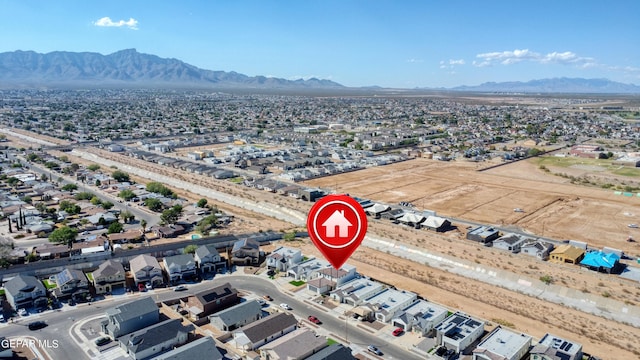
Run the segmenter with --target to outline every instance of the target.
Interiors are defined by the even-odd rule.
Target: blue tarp
[[[584,265],[597,268],[602,267],[612,269],[620,259],[618,255],[614,253],[605,253],[601,251],[594,251],[592,252],[588,252],[580,263],[582,265]]]

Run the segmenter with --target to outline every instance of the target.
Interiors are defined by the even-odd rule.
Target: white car
[[[5,321],[4,317],[2,313],[0,313],[0,323]]]
[[[636,224],[629,224],[628,227],[631,228],[635,228],[633,229],[640,227]]]
[[[18,314],[21,316],[27,316],[28,314],[27,310],[23,308],[21,308],[18,310]]]
[[[284,303],[281,303],[279,306],[283,309],[287,310],[291,310],[291,309],[288,304]]]

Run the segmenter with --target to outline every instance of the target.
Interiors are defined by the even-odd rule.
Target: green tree
[[[61,188],[61,190],[66,191],[73,191],[78,189],[78,186],[74,184],[70,183],[65,185]]]
[[[212,228],[216,227],[217,225],[217,215],[216,217],[215,213],[204,218],[200,221],[198,223],[196,226],[195,230],[200,233],[204,235],[205,234]]]
[[[135,219],[135,215],[131,212],[127,210],[121,213],[120,216],[125,223],[129,223]]]
[[[67,226],[63,226],[53,231],[48,237],[49,241],[54,243],[61,244],[67,244],[71,248],[74,240],[75,240],[78,234],[77,230],[74,229]]]
[[[287,241],[291,241],[295,240],[296,236],[296,231],[291,231],[284,234],[283,235],[283,240]]]
[[[25,202],[26,203],[30,204],[32,203],[32,199],[31,197],[27,195],[28,196],[24,196],[21,200]]]
[[[131,189],[123,189],[118,195],[118,197],[120,197],[127,201],[128,201],[135,197],[136,196]]]
[[[98,171],[96,170],[100,169],[100,165],[96,164],[92,164],[88,166],[87,165],[87,169],[91,171]]]
[[[156,212],[160,211],[163,207],[163,205],[161,201],[155,198],[148,198],[144,200],[144,205],[148,207],[151,210]]]
[[[108,228],[108,234],[119,233],[123,230],[123,224],[122,224],[119,222],[114,222],[110,224]]]
[[[94,184],[98,187],[101,186],[102,183],[101,182],[99,179],[96,179]]]
[[[103,201],[105,202],[102,202],[101,206],[106,210],[112,209],[111,208],[115,205],[112,202],[108,201]]]
[[[41,173],[40,179],[42,182],[46,182],[49,178],[48,177],[44,172],[42,175]]]
[[[92,205],[96,206],[100,206],[102,202],[101,203],[101,199],[97,196],[93,196],[90,201]]]
[[[143,235],[146,231],[147,221],[144,219],[143,218],[140,222],[140,226],[141,224]]]
[[[164,185],[158,182],[151,182],[147,184],[146,189],[147,191],[160,194],[166,197],[175,198],[177,198],[176,197],[175,193]]]
[[[94,198],[95,197],[92,193],[86,192],[80,192],[76,194],[75,194],[74,198],[79,201],[84,200],[90,200]]]
[[[117,170],[112,173],[112,176],[116,181],[121,182],[129,182],[130,180],[129,174],[120,170]]]
[[[195,254],[195,253],[197,249],[197,245],[192,244],[187,246],[186,246],[183,251],[184,254]]]
[[[197,203],[197,207],[202,208],[203,208],[207,205],[208,201],[207,199],[203,198],[201,198]]]
[[[59,209],[66,212],[70,214],[76,214],[80,213],[81,209],[80,206],[74,203],[67,200],[62,200],[59,205]]]
[[[174,205],[174,206],[168,209],[165,209],[162,213],[160,217],[162,222],[165,224],[175,224],[181,215],[182,213],[182,206],[178,205]]]

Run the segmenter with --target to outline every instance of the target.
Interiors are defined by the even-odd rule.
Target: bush
[[[549,275],[544,275],[539,278],[540,280],[541,281],[547,285],[548,285],[554,282],[554,279]]]

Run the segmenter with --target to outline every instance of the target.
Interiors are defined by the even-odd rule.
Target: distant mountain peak
[[[171,87],[216,88],[308,89],[319,88],[343,88],[343,86],[330,80],[308,79],[310,80],[292,81],[278,78],[259,76],[251,77],[235,72],[215,71],[202,69],[175,59],[161,58],[155,55],[140,53],[134,48],[117,51],[108,55],[91,52],[69,52],[59,51],[43,54],[30,51],[19,51],[0,53],[0,86],[7,88],[38,86],[63,87],[100,87],[104,86],[141,87]]]
[[[532,80],[525,82],[518,81],[510,82],[486,82],[476,86],[461,86],[450,89],[456,91],[498,92],[513,93],[590,93],[594,94],[599,93],[611,93],[640,94],[640,86],[612,81],[605,78],[593,78],[591,79],[579,78],[557,77],[552,78]]]

